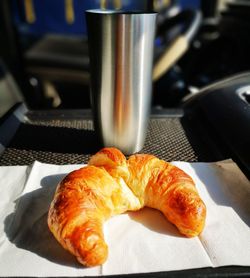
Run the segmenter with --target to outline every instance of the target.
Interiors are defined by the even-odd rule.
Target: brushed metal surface
[[[104,146],[115,146],[122,150],[125,154],[129,154],[139,151],[144,145],[151,105],[153,49],[155,32],[155,27],[156,13],[138,13],[128,12],[124,13],[115,11],[90,10],[86,12],[90,56],[91,74],[91,90],[92,108],[94,113],[95,129],[99,134],[103,142]]]

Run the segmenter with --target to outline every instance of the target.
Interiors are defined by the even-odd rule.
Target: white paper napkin
[[[36,162],[31,166],[12,166],[0,167],[0,276],[82,276],[119,274],[180,270],[193,268],[235,265],[250,266],[250,183],[232,160],[213,163],[195,163],[175,162],[173,163],[191,175],[195,182],[199,192],[207,207],[207,219],[205,229],[199,237],[191,238],[186,238],[180,235],[176,228],[163,217],[160,212],[147,208],[137,212],[131,212],[111,218],[104,226],[106,240],[109,246],[109,256],[107,261],[103,266],[91,268],[85,268],[78,264],[74,257],[62,248],[56,241],[48,229],[47,224],[47,212],[57,184],[66,174],[75,169],[82,167],[84,165],[67,165],[61,166],[45,164]]]

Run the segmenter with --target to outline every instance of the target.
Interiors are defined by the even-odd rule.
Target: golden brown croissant
[[[170,222],[176,225],[180,232],[189,237],[199,235],[203,229],[206,215],[206,207],[199,196],[192,179],[182,170],[152,155],[144,154],[131,155],[127,161],[123,154],[115,148],[105,148],[92,156],[87,166],[72,172],[65,177],[58,186],[48,214],[48,224],[51,231],[62,246],[76,256],[79,262],[87,266],[95,266],[104,263],[108,255],[108,248],[105,242],[102,228],[104,221],[114,215],[129,211],[138,210],[146,206],[160,210]]]

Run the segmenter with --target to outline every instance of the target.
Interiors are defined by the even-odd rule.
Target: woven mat
[[[94,131],[92,120],[85,119],[69,120],[63,120],[35,120],[21,124],[13,139],[0,158],[0,165],[27,165],[36,160],[46,163],[57,164],[64,164],[87,163],[90,156],[101,148]],[[139,152],[153,154],[164,160],[169,161],[179,160],[191,162],[198,161],[209,161],[209,153],[199,148],[194,151],[194,144],[191,145],[191,139],[187,137],[186,133],[181,122],[181,118],[174,117],[168,118],[152,118],[149,123],[147,136],[144,148]]]

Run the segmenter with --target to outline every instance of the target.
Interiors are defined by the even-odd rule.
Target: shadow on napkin
[[[128,214],[131,219],[141,224],[146,228],[151,230],[151,231],[175,237],[183,237],[179,232],[175,226],[168,221],[160,211],[150,208],[146,207],[138,211],[133,212],[129,212]]]
[[[15,211],[6,217],[4,223],[5,225],[4,230],[9,240],[19,248],[27,250],[55,263],[71,266],[75,268],[80,268],[80,265],[73,256],[58,243],[50,231],[47,224],[47,215],[49,206],[53,198],[56,187],[65,175],[61,174],[62,175],[53,175],[45,177],[41,180],[41,188],[25,194],[15,201],[16,205]]]

